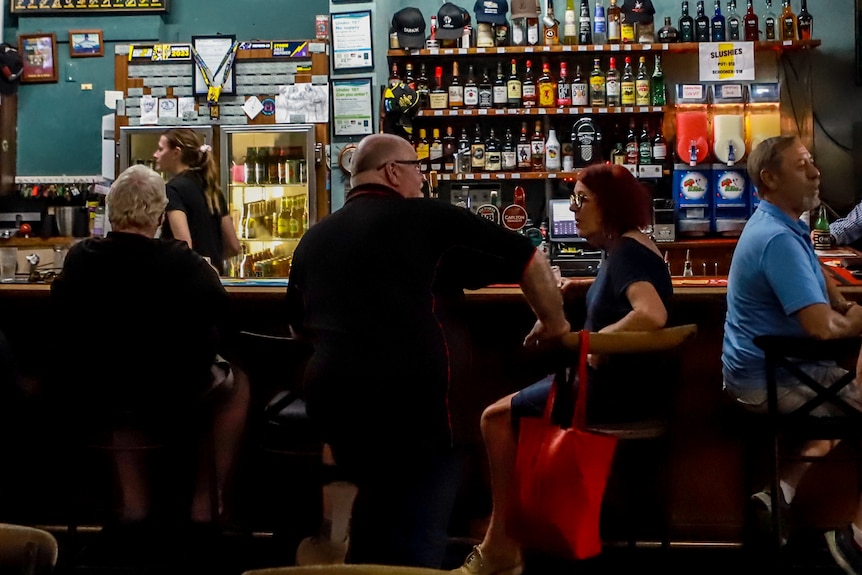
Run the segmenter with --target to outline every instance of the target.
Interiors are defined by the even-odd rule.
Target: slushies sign
[[[736,80],[755,81],[755,53],[754,42],[705,42],[699,44],[699,81],[706,82]]]

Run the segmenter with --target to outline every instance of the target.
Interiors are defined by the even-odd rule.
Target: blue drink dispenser
[[[674,206],[677,225],[677,235],[682,236],[695,237],[704,236],[711,231],[713,216],[713,199],[710,190],[710,169],[709,165],[690,166],[686,164],[674,164],[673,187]]]
[[[712,186],[714,203],[712,225],[712,230],[719,235],[727,237],[738,237],[741,233],[750,214],[750,195],[747,174],[744,166],[736,168],[730,168],[724,164],[714,164],[712,172]]]

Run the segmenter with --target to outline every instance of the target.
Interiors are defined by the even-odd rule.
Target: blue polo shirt
[[[799,220],[795,220],[767,201],[762,199],[759,207],[746,224],[734,252],[728,278],[727,307],[722,354],[725,381],[729,387],[740,389],[765,388],[765,367],[764,354],[753,342],[754,337],[765,334],[796,336],[806,335],[795,313],[810,305],[828,302],[825,280],[810,239],[808,226]]]

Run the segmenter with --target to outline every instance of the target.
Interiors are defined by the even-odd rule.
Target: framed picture
[[[208,95],[209,87],[202,73],[202,68],[206,69],[207,75],[213,87],[221,86],[221,95],[236,95],[235,80],[235,62],[234,58],[238,46],[235,35],[217,35],[215,36],[192,36],[193,62],[194,69],[193,82],[193,95]]]
[[[21,83],[46,83],[58,81],[58,69],[56,35],[52,33],[23,34],[18,37],[18,48],[23,60],[23,71],[20,79]]]
[[[69,30],[70,57],[100,57],[104,55],[103,36],[101,30]]]
[[[332,81],[334,135],[339,136],[358,136],[372,134],[374,130],[372,107],[372,78],[336,79]]]
[[[336,13],[331,14],[331,27],[333,54],[333,71],[350,71],[373,70],[371,10],[354,12]]]

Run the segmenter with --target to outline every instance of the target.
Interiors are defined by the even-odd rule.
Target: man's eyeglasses
[[[570,203],[576,207],[577,209],[581,209],[583,205],[587,198],[587,196],[580,193],[570,195]]]
[[[391,163],[414,166],[413,167],[420,172],[421,160],[393,160],[385,162],[379,165],[376,169],[379,170]]]

